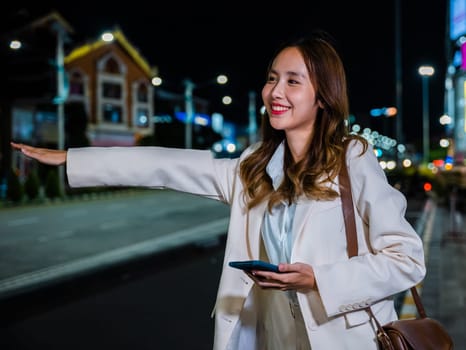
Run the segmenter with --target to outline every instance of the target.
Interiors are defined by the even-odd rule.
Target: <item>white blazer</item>
[[[392,296],[419,283],[426,273],[422,240],[405,218],[406,198],[388,183],[385,174],[379,165],[371,146],[362,156],[358,156],[362,149],[360,143],[352,142],[347,153],[347,161],[355,207],[359,249],[359,255],[350,259],[347,255],[345,229],[340,197],[331,201],[300,199],[296,208],[293,230],[296,237],[292,251],[291,261],[310,264],[314,270],[318,291],[297,293],[312,350],[342,349],[377,349],[374,326],[364,308],[369,304],[381,323],[397,319]],[[70,149],[67,158],[67,173],[69,184],[73,187],[102,186],[140,186],[156,188],[168,188],[218,200],[230,205],[231,211],[223,265],[214,311],[215,323],[214,350],[226,350],[234,328],[246,312],[241,313],[247,299],[249,311],[254,313],[254,304],[249,297],[254,282],[243,272],[228,266],[229,261],[236,260],[259,259],[260,227],[266,207],[265,203],[250,210],[246,209],[242,195],[243,188],[239,175],[239,165],[242,159],[254,149],[254,144],[237,159],[215,159],[210,150],[192,150],[156,147],[94,147]],[[251,344],[255,343],[254,334],[249,334]],[[334,183],[333,188],[338,191],[338,185]]]

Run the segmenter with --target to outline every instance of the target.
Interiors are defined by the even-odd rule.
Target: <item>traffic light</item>
[[[426,192],[430,192],[432,189],[432,184],[429,182],[425,182],[423,186],[424,191]]]

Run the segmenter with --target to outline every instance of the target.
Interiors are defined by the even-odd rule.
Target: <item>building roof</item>
[[[148,77],[152,77],[158,74],[157,67],[151,67],[148,62],[140,53],[129,41],[124,34],[120,29],[116,29],[110,33],[113,34],[114,38],[122,47],[132,58],[138,65],[147,75]],[[100,39],[85,44],[75,48],[64,58],[65,64],[69,63],[90,53],[100,48],[105,45],[109,44],[101,38]]]

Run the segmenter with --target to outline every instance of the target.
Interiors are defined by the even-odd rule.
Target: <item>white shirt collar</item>
[[[284,178],[284,173],[283,169],[284,163],[284,156],[285,148],[284,141],[282,141],[275,151],[267,165],[266,170],[267,173],[272,180],[272,184],[275,190],[280,186]]]

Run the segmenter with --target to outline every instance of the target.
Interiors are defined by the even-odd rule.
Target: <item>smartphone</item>
[[[229,262],[229,266],[240,269],[245,270],[259,270],[276,272],[280,272],[277,265],[260,260],[247,260],[245,261],[233,261]]]

